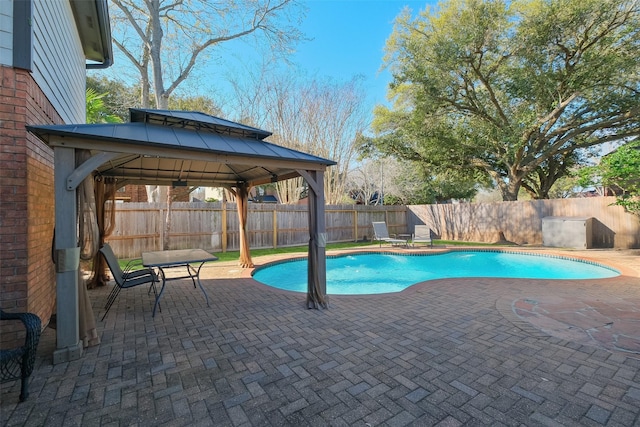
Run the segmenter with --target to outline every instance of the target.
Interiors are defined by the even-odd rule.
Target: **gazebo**
[[[85,178],[95,176],[115,182],[118,187],[130,184],[176,186],[218,186],[228,188],[236,194],[241,227],[240,232],[241,261],[251,263],[246,232],[247,196],[252,186],[276,182],[300,176],[305,179],[309,187],[309,260],[307,305],[311,307],[326,306],[326,260],[325,256],[326,230],[324,214],[324,171],[335,162],[264,141],[272,133],[198,112],[139,109],[130,109],[130,123],[27,126],[28,130],[54,149],[55,222],[54,257],[56,261],[57,327],[57,343],[54,355],[54,364],[81,358],[83,347],[79,334],[79,297],[78,276],[80,253],[78,242],[78,215],[76,191]],[[86,160],[79,164],[76,159],[79,152],[84,153]]]

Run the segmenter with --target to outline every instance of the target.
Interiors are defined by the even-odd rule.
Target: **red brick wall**
[[[0,66],[0,197],[0,307],[12,311],[28,311],[36,313],[43,320],[43,325],[47,324],[55,307],[55,274],[50,255],[54,224],[53,151],[24,128],[28,124],[62,124],[62,120],[27,71]],[[2,341],[10,336],[3,334]]]
[[[148,202],[148,199],[146,189],[144,185],[126,185],[119,189],[115,196],[117,200],[121,200],[124,202]],[[189,202],[190,196],[190,192],[188,187],[174,187],[172,190],[173,201],[178,202]],[[160,201],[165,203],[165,200]]]
[[[188,187],[175,187],[173,188],[172,189],[172,195],[173,199],[172,200],[176,202],[189,202],[190,192]]]
[[[146,202],[148,201],[146,189],[144,185],[125,185],[124,187],[120,188],[116,194],[116,199],[121,200],[125,202]]]

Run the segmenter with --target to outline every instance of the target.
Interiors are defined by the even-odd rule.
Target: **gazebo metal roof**
[[[95,167],[95,172],[102,176],[116,178],[123,184],[174,185],[204,186],[231,185],[240,182],[257,185],[299,176],[298,170],[324,170],[327,166],[336,165],[333,161],[270,143],[264,140],[272,133],[198,112],[130,109],[131,123],[28,126],[29,130],[50,146],[65,146],[71,148],[91,150],[92,154],[103,153],[112,153],[105,162]]]

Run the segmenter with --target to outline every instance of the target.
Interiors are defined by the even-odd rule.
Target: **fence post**
[[[277,218],[277,209],[275,205],[274,204],[273,217],[273,221],[272,219],[273,227],[273,249],[277,248],[278,233]]]
[[[355,238],[354,242],[356,242],[359,240],[358,237],[358,211],[354,209],[353,214],[354,234]]]
[[[226,254],[227,248],[227,204],[226,200],[223,200],[222,205],[221,226],[222,230],[221,236],[222,252]]]
[[[164,246],[164,234],[165,230],[163,218],[164,218],[163,209],[159,207],[159,218],[157,222],[159,225],[159,239],[160,247],[155,249],[158,250],[163,250]]]

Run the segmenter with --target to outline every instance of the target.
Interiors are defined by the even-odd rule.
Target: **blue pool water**
[[[416,283],[433,279],[472,277],[525,278],[538,279],[592,279],[614,277],[620,275],[618,271],[591,263],[549,256],[491,251],[456,251],[446,253],[429,255],[363,254],[349,255],[327,258],[327,294],[371,294],[399,292]],[[261,283],[284,290],[303,292],[307,292],[307,259],[301,259],[275,264],[259,269],[254,273],[253,278]]]

